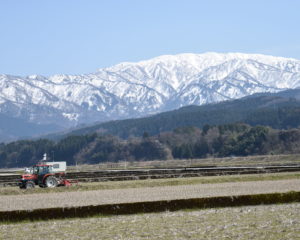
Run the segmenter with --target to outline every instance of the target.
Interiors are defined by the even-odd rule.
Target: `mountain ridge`
[[[150,135],[157,135],[163,132],[172,131],[177,128],[191,126],[201,128],[205,125],[216,125],[231,124],[239,122],[248,124],[253,126],[262,125],[274,128],[281,129],[295,128],[300,127],[300,89],[293,89],[275,93],[259,93],[239,99],[231,100],[218,103],[213,103],[200,106],[193,105],[187,106],[174,110],[157,114],[152,116],[132,119],[119,120],[106,122],[83,127],[59,134],[44,136],[49,139],[59,139],[73,135],[80,135],[93,134],[97,132],[101,134],[111,134],[122,138],[137,137],[141,137],[145,132]]]
[[[71,75],[61,74],[48,77],[37,75],[32,75],[24,77],[0,74],[0,113],[7,116],[43,126],[57,124],[59,128],[65,128],[73,127],[79,124],[84,124],[151,115],[189,105],[200,105],[244,97],[259,92],[275,92],[300,87],[300,61],[296,59],[269,56],[260,54],[227,53],[210,53],[194,54],[190,53],[174,55],[165,55],[135,63],[131,62],[124,62],[111,67],[99,69],[94,73],[78,75]]]

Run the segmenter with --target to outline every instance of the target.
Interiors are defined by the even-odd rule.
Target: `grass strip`
[[[137,180],[104,182],[82,183],[69,187],[47,188],[41,188],[37,187],[34,189],[26,190],[20,189],[17,187],[6,187],[0,188],[0,195],[18,195],[40,193],[67,192],[87,191],[96,190],[118,189],[133,188],[155,187],[164,186],[175,186],[197,184],[212,184],[216,183],[237,182],[260,181],[277,180],[296,179],[300,179],[300,172],[293,173],[276,173],[260,174],[238,175],[213,176],[184,178],[158,179]]]
[[[0,222],[17,222],[29,220],[34,221],[56,219],[89,217],[99,215],[117,215],[128,214],[149,213],[169,211],[174,211],[186,209],[200,209],[207,208],[230,207],[267,204],[275,204],[296,202],[300,202],[300,192],[290,191],[292,192],[248,195],[229,196],[211,197],[204,198],[182,199],[169,200],[146,202],[125,203],[117,204],[110,204],[91,206],[86,206],[63,208],[53,208],[29,210],[3,211],[0,212]]]

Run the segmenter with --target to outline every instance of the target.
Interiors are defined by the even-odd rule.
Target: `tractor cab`
[[[33,168],[33,174],[40,175],[44,175],[49,173],[53,173],[53,167],[50,165],[35,165]]]
[[[46,176],[53,175],[53,170],[52,166],[48,165],[37,165],[33,167],[33,174],[36,175],[37,183],[37,185],[42,186],[43,186],[44,182],[44,179]]]

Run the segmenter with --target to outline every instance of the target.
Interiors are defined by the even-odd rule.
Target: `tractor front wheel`
[[[46,178],[45,183],[46,187],[53,188],[53,187],[57,187],[58,183],[57,179],[53,176],[50,176]]]
[[[31,189],[35,187],[35,183],[32,181],[27,181],[25,185],[25,189]]]

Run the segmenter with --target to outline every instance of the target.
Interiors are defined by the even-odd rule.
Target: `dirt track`
[[[50,193],[44,194],[14,195],[0,197],[0,211],[21,210],[25,210],[56,207],[82,206],[115,203],[151,201],[181,199],[217,196],[227,196],[253,194],[295,191],[300,191],[300,179],[294,179],[292,180],[262,181],[245,182],[210,184],[200,184],[192,185],[172,186],[145,188],[119,189],[113,190],[104,190],[77,192]]]

